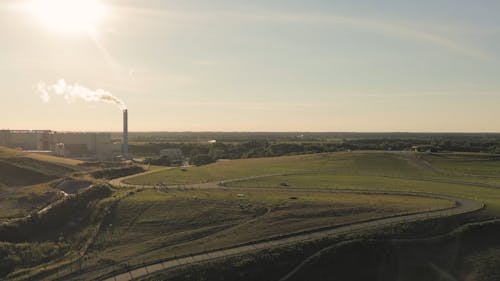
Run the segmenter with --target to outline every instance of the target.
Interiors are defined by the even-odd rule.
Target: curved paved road
[[[149,174],[165,170],[173,169],[173,167],[166,167],[162,168],[156,169],[146,171],[141,173],[131,175],[115,179],[109,181],[110,184],[115,186],[130,187],[142,187],[144,186],[138,185],[129,184],[122,182],[124,181],[131,178],[135,177]],[[155,186],[150,186],[153,187]]]
[[[101,280],[110,281],[126,281],[131,280],[164,270],[174,268],[182,265],[191,264],[223,258],[259,250],[274,247],[321,238],[329,236],[343,234],[361,230],[394,224],[440,217],[444,217],[471,212],[481,209],[484,205],[481,203],[467,199],[450,196],[428,194],[424,193],[404,192],[370,191],[332,190],[332,192],[385,194],[419,196],[424,196],[450,200],[456,202],[455,207],[449,209],[433,211],[424,213],[411,214],[378,219],[346,225],[328,229],[323,229],[306,233],[293,234],[264,241],[251,243],[244,245],[235,246],[230,248],[212,251],[155,263],[137,268],[128,272],[115,275]]]

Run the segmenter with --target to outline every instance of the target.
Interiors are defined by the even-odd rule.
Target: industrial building
[[[23,149],[23,150],[52,152],[52,154],[59,156],[86,159],[108,160],[112,159],[114,155],[119,154],[121,149],[121,145],[117,145],[112,142],[110,133],[85,133],[63,132],[56,132],[48,130],[0,130],[0,145],[15,148]]]
[[[25,150],[48,150],[50,149],[49,145],[50,141],[49,139],[51,131],[45,130],[0,130],[0,145],[5,146],[21,148]]]
[[[83,159],[110,160],[117,156],[121,156],[121,159],[128,159],[128,111],[126,108],[123,112],[123,131],[121,144],[112,142],[111,133],[90,133],[84,132],[80,133],[72,132],[57,132],[49,130],[0,130],[0,146],[4,146],[26,150],[47,153],[63,157],[67,157]]]

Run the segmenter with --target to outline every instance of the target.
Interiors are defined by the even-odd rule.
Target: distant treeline
[[[129,142],[206,142],[210,140],[216,140],[219,142],[246,142],[252,140],[264,140],[282,142],[292,141],[297,142],[309,142],[338,141],[346,139],[351,140],[391,139],[423,140],[466,139],[493,139],[500,140],[500,133],[410,133],[402,132],[386,133],[388,132],[380,133],[338,132],[129,132]],[[121,138],[121,132],[119,133],[112,133],[112,137],[117,139]]]
[[[159,154],[161,149],[168,148],[179,148],[183,152],[184,156],[192,158],[198,155],[207,155],[214,159],[231,159],[265,157],[300,154],[345,151],[352,150],[411,150],[413,146],[425,146],[432,147],[432,151],[445,152],[451,151],[462,152],[477,152],[500,153],[500,136],[494,137],[483,137],[480,135],[464,135],[451,138],[446,137],[440,138],[383,138],[342,140],[333,142],[329,141],[315,141],[307,142],[289,141],[289,142],[270,140],[252,140],[240,142],[217,142],[212,144],[187,142],[188,143],[171,143],[173,142],[131,144],[130,149],[131,153],[138,155],[154,156]]]
[[[345,143],[348,148],[354,150],[410,150],[415,146],[423,146],[432,147],[433,151],[444,152],[475,152],[500,153],[500,137],[485,137],[487,138],[468,136],[457,136],[452,138],[437,138],[401,139],[363,139],[347,141]]]
[[[136,155],[153,156],[159,155],[161,150],[167,148],[179,148],[185,157],[192,158],[199,158],[200,155],[206,156],[207,155],[214,159],[229,159],[250,158],[263,157],[278,156],[290,154],[296,154],[313,153],[342,150],[342,147],[335,143],[272,143],[266,140],[252,140],[247,142],[235,143],[228,143],[218,142],[213,144],[203,143],[155,143],[131,144],[129,147],[130,152]]]

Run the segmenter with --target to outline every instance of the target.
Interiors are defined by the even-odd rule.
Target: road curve
[[[141,173],[119,178],[109,181],[111,185],[119,187],[138,188],[154,188],[158,187],[172,189],[184,188],[205,189],[221,188],[225,184],[241,181],[263,178],[267,177],[284,176],[304,174],[311,174],[318,173],[315,171],[309,171],[289,173],[280,173],[268,174],[245,177],[230,179],[201,183],[184,184],[168,185],[148,185],[132,184],[124,182],[128,179],[164,170],[173,169],[171,166],[166,168],[158,169],[159,170],[148,171]]]
[[[172,259],[154,263],[136,268],[130,271],[112,275],[103,276],[98,280],[113,281],[127,281],[146,276],[150,274],[184,265],[191,264],[238,255],[269,248],[331,236],[400,223],[429,219],[431,218],[444,217],[473,212],[483,208],[484,204],[468,199],[450,196],[411,192],[375,191],[353,190],[332,190],[332,192],[375,194],[400,195],[419,196],[430,197],[450,200],[456,202],[455,207],[448,209],[389,217],[361,222],[330,228],[325,228],[302,233],[290,234],[266,240],[239,245],[228,248],[201,253]]]
[[[144,171],[144,172],[127,176],[114,179],[109,181],[110,184],[114,186],[129,187],[142,187],[144,186],[124,183],[125,180],[135,177],[149,174],[165,170],[173,169],[175,167],[164,167],[162,168],[156,169]]]

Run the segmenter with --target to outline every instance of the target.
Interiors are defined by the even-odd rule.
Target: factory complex
[[[86,133],[64,132],[56,132],[48,130],[0,130],[0,145],[4,146],[42,153],[46,153],[64,157],[104,160],[108,160],[112,159],[114,155],[121,153],[121,143],[114,143],[112,142],[110,133]]]
[[[113,141],[110,133],[78,132],[57,132],[49,130],[0,130],[0,146],[3,146],[42,153],[50,154],[58,156],[92,160],[111,160],[117,156],[127,156],[128,152],[128,115],[127,110],[123,110],[123,135],[122,140]]]

